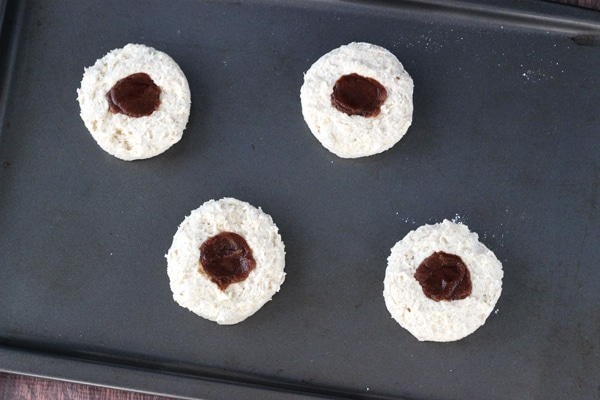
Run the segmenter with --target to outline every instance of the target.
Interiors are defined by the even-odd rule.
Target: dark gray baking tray
[[[456,2],[452,1],[360,2],[328,1],[99,1],[71,2],[30,0],[26,3],[8,0],[0,37],[2,90],[0,146],[0,369],[182,397],[217,399],[241,398],[496,399],[598,398],[600,394],[600,229],[598,208],[600,181],[600,14],[544,1]],[[179,222],[203,201],[230,195],[264,208],[278,224],[287,249],[287,278],[279,294],[254,316],[236,326],[217,326],[179,307],[171,298],[164,257]],[[393,244],[414,228],[448,218],[465,222],[504,263],[504,292],[486,324],[466,339],[452,343],[420,343],[390,318],[382,297],[386,259]],[[343,160],[326,151],[309,132],[300,113],[299,92],[305,70],[325,52],[352,41],[367,41],[389,48],[403,63],[415,81],[414,124],[399,144],[385,153],[364,159]],[[192,113],[183,140],[163,155],[146,161],[122,162],[102,152],[80,121],[76,93],[84,68],[109,51],[130,42],[144,43],[169,53],[188,75],[192,93]]]

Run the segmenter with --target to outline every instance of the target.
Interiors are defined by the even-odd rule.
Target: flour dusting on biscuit
[[[238,323],[255,313],[278,292],[285,278],[285,253],[284,246],[277,227],[269,215],[248,203],[232,198],[207,201],[183,220],[174,236],[172,244],[166,256],[168,265],[167,271],[174,300],[183,307],[206,319],[225,325]]]
[[[90,67],[85,69],[80,88],[77,90],[81,118],[94,139],[103,150],[120,159],[128,161],[153,157],[164,152],[180,140],[189,118],[191,102],[191,95],[187,79],[177,63],[168,55],[151,47],[139,44],[128,44],[122,48],[112,50]]]
[[[501,293],[503,273],[502,265],[493,252],[480,242],[477,234],[470,231],[466,225],[445,220],[441,223],[430,225],[424,225],[409,233],[392,247],[385,275],[383,296],[387,307],[393,318],[419,340],[443,342],[459,340],[472,333],[484,324],[494,307]]]
[[[392,147],[404,136],[412,122],[413,106],[413,81],[400,62],[391,52],[379,46],[361,42],[354,42],[335,49],[324,55],[311,66],[305,75],[300,95],[303,116],[312,133],[326,149],[343,158],[355,158],[373,155],[387,150]]]

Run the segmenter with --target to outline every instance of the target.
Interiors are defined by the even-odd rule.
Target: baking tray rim
[[[254,394],[264,397],[269,394],[276,395],[277,399],[292,400],[322,398],[339,399],[351,399],[356,398],[386,400],[410,400],[408,398],[396,395],[387,395],[380,393],[357,393],[352,390],[281,379],[274,379],[250,373],[241,373],[230,369],[220,373],[198,368],[187,367],[176,362],[169,362],[168,366],[158,361],[146,360],[140,363],[140,359],[130,355],[130,361],[124,362],[122,357],[113,357],[91,352],[86,355],[76,351],[45,349],[34,344],[14,345],[0,342],[0,358],[3,362],[8,361],[9,367],[0,366],[3,372],[63,381],[155,395],[188,399],[201,399],[200,395],[210,392],[214,399],[230,398],[233,391],[239,391],[246,396]],[[115,375],[119,377],[116,383]]]

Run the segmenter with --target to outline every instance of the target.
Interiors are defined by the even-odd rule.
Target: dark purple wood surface
[[[94,386],[28,376],[4,373],[0,373],[0,400],[79,400],[168,400],[168,398],[157,396],[131,392]]]
[[[600,0],[547,0],[550,1],[565,4],[587,8],[593,9],[600,10]]]

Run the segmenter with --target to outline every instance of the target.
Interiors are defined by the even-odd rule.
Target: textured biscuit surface
[[[373,155],[387,150],[393,146],[404,136],[412,122],[413,106],[413,81],[400,62],[391,52],[379,46],[361,42],[354,42],[336,49],[324,55],[311,66],[304,76],[304,82],[300,92],[302,111],[305,121],[313,134],[325,148],[342,158],[354,158]],[[358,115],[349,115],[336,109],[331,102],[331,95],[336,82],[341,76],[353,73],[376,80],[386,88],[388,96],[381,108],[380,114],[375,117],[365,117]]]
[[[150,158],[162,153],[180,140],[189,118],[191,102],[191,95],[187,79],[177,63],[169,55],[150,47],[139,44],[128,44],[122,48],[113,50],[100,59],[92,66],[85,69],[80,88],[77,90],[81,116],[86,127],[100,147],[110,154],[123,160],[132,160]],[[159,108],[150,115],[137,118],[127,116],[123,114],[110,112],[106,95],[116,82],[130,75],[141,72],[148,74],[161,90]]]
[[[446,220],[441,223],[422,226],[410,232],[391,249],[385,276],[383,293],[386,305],[393,318],[419,340],[444,342],[458,340],[470,334],[483,325],[493,309],[501,293],[503,273],[502,265],[493,253],[479,241],[476,233],[470,232],[467,226]],[[472,283],[472,294],[466,298],[461,300],[436,302],[425,296],[419,283],[413,276],[422,261],[436,251],[441,251],[459,256],[463,260],[470,272]]]
[[[167,270],[174,299],[180,305],[205,318],[220,324],[234,324],[242,321],[256,312],[278,292],[285,278],[285,253],[284,246],[277,227],[269,215],[247,203],[233,198],[207,201],[183,220],[174,236],[172,244],[166,256],[168,265]],[[244,237],[252,251],[256,265],[245,280],[230,285],[222,291],[205,273],[200,272],[200,246],[207,239],[222,232],[234,232]]]

